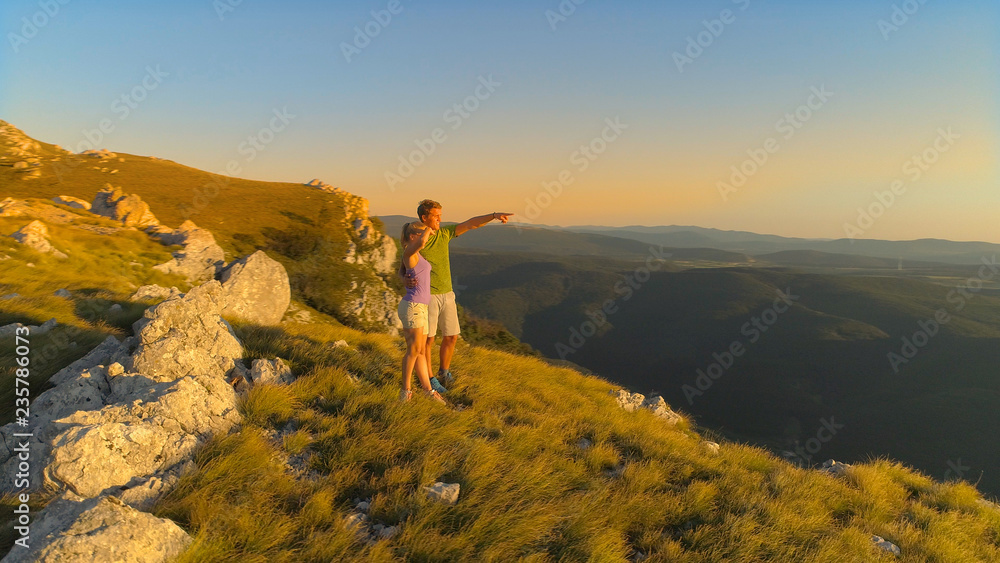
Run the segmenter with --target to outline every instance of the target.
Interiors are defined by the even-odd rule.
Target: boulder
[[[645,399],[644,395],[637,393],[632,393],[624,389],[619,389],[617,390],[613,390],[609,393],[614,396],[620,407],[628,412],[634,412],[643,406]]]
[[[642,407],[646,408],[652,411],[654,415],[666,421],[672,425],[677,423],[681,420],[680,416],[669,408],[663,398],[657,395],[655,395],[645,399],[642,403]]]
[[[288,276],[283,266],[261,250],[229,264],[221,273],[223,315],[232,316],[248,321],[265,325],[274,325],[279,324],[290,303],[291,294]]]
[[[32,540],[29,549],[14,548],[1,563],[149,563],[170,561],[177,557],[192,541],[189,535],[173,522],[135,510],[114,497],[77,500],[64,497],[53,501],[39,513],[32,525]]]
[[[619,406],[628,412],[634,412],[641,408],[645,408],[651,411],[656,416],[663,419],[672,425],[678,423],[681,419],[680,415],[671,410],[661,396],[653,395],[648,398],[639,393],[632,393],[625,389],[618,389],[616,390],[611,390],[610,394],[614,396]]]
[[[1,201],[0,202],[0,217],[18,217],[26,215],[29,208],[23,200],[18,200],[8,197]]]
[[[126,226],[143,228],[159,225],[159,222],[150,210],[149,205],[136,194],[126,194],[119,188],[114,187],[108,184],[106,188],[97,193],[91,207],[91,212],[121,222]]]
[[[116,158],[118,155],[112,152],[107,149],[91,149],[87,150],[83,150],[80,154],[103,160]]]
[[[873,543],[880,549],[884,551],[892,554],[896,556],[900,556],[901,552],[900,548],[894,544],[878,536],[873,535],[872,538]]]
[[[429,499],[449,505],[455,505],[459,499],[460,489],[460,484],[448,484],[441,482],[437,482],[431,486],[425,486],[424,489]]]
[[[258,359],[253,360],[250,376],[250,381],[254,384],[287,384],[294,381],[294,377],[290,368],[281,358],[272,360]]]
[[[845,476],[852,466],[848,464],[842,463],[832,459],[825,461],[820,469],[820,471],[827,473],[834,476]]]
[[[53,294],[54,296],[59,297],[67,298],[71,297],[71,293],[66,289],[65,288],[61,288],[56,290]]]
[[[137,372],[159,381],[174,379],[192,374],[208,374],[222,379],[235,367],[234,359],[242,357],[242,346],[227,322],[220,317],[222,289],[220,282],[213,280],[192,289],[182,297],[174,297],[146,309],[144,316],[132,325],[137,339],[137,347],[128,359],[122,363],[128,372]]]
[[[38,461],[48,457],[51,440],[63,430],[55,421],[75,413],[104,407],[111,393],[103,367],[84,368],[71,378],[64,378],[62,383],[38,395],[30,407],[30,426],[32,430],[30,438],[18,438],[13,435],[23,430],[12,422],[0,429],[0,491],[15,491],[14,480],[18,463],[17,449],[27,446],[33,454],[28,477],[31,488],[37,490],[43,487],[43,464]]]
[[[223,250],[216,242],[210,231],[198,227],[190,220],[183,222],[179,228],[171,231],[164,228],[150,230],[150,235],[166,245],[182,245],[183,249],[173,253],[173,258],[169,261],[152,267],[165,273],[173,273],[181,275],[194,282],[201,282],[214,279],[225,262],[225,255]]]
[[[116,397],[117,401],[98,410],[78,411],[56,421],[62,430],[52,441],[49,456],[38,460],[44,467],[44,485],[59,489],[65,487],[81,497],[96,497],[109,487],[126,485],[135,478],[147,476],[167,469],[192,457],[197,447],[214,435],[226,432],[239,422],[235,394],[230,386],[220,378],[199,374],[147,387],[148,381],[144,381],[143,390],[124,397]]]
[[[51,199],[57,204],[64,205],[75,208],[87,210],[90,210],[92,206],[90,202],[73,196],[60,195]]]
[[[10,236],[19,242],[41,253],[50,253],[59,258],[66,258],[67,255],[54,248],[48,240],[49,233],[45,224],[37,220],[33,220]]]
[[[702,445],[709,453],[713,455],[717,455],[720,451],[720,446],[718,443],[710,441],[703,441]]]
[[[57,320],[52,318],[40,325],[24,325],[21,323],[13,323],[0,327],[0,337],[3,337],[15,334],[19,328],[28,328],[28,336],[36,336],[44,334],[48,332],[57,325]]]

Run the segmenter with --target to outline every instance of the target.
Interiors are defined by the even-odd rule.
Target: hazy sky
[[[244,177],[297,182],[318,178],[370,199],[375,214],[412,214],[418,200],[429,196],[444,203],[445,219],[460,220],[476,214],[505,210],[544,224],[686,224],[796,236],[840,238],[850,234],[871,238],[906,239],[930,237],[1000,242],[1000,123],[998,119],[1000,3],[995,0],[821,1],[714,0],[701,2],[513,1],[490,3],[420,0],[333,2],[240,0],[152,1],[4,0],[0,7],[5,42],[0,57],[0,116],[37,138],[75,149],[104,118],[115,126],[98,144],[116,151],[162,157],[215,172],[236,160]],[[878,216],[859,220],[859,207]]]

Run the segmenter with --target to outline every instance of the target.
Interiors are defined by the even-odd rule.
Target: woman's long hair
[[[410,222],[403,225],[400,239],[401,245],[404,251],[408,243],[408,241],[411,236],[420,232],[419,225],[421,224],[417,222]],[[400,254],[399,276],[406,276],[406,267],[403,261],[403,251]]]

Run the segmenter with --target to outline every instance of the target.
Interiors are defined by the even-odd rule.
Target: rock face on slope
[[[682,420],[680,416],[669,408],[663,398],[657,395],[646,397],[639,393],[632,393],[624,389],[612,390],[610,394],[614,396],[619,406],[628,412],[634,412],[641,409],[645,409],[649,410],[656,416],[664,420],[671,425],[676,424]]]
[[[29,223],[11,235],[17,241],[41,253],[50,253],[59,258],[67,258],[67,255],[53,247],[48,239],[49,235],[47,227],[40,221],[34,220]]]
[[[178,555],[191,540],[176,524],[142,513],[173,487],[198,448],[213,436],[227,433],[239,423],[236,392],[226,379],[230,372],[245,373],[261,383],[283,384],[294,380],[290,368],[281,360],[255,359],[251,370],[243,364],[243,347],[221,315],[225,302],[244,311],[277,310],[268,291],[225,291],[221,282],[212,280],[151,307],[133,325],[134,335],[120,342],[113,336],[49,379],[54,387],[37,396],[31,406],[31,438],[15,437],[20,428],[11,423],[0,429],[0,492],[21,491],[15,484],[19,451],[29,449],[32,459],[28,490],[54,490],[59,496],[38,514],[32,529],[31,551],[16,547],[3,561],[165,561]],[[283,296],[289,294],[287,275],[278,263],[267,263],[272,270],[272,290]],[[251,270],[260,257],[241,262]]]
[[[364,198],[347,194],[345,198],[345,211],[353,236],[358,241],[350,243],[345,260],[351,263],[368,264],[379,274],[385,275],[392,273],[396,265],[397,252],[395,243],[392,238],[377,231],[374,226],[369,216],[369,202]]]
[[[3,559],[3,563],[113,563],[166,562],[178,556],[191,541],[186,532],[172,522],[133,509],[114,497],[103,497],[78,501],[58,498],[40,513],[32,528],[32,535],[36,537],[30,549],[15,548]]]
[[[143,228],[157,226],[159,222],[150,210],[149,205],[136,194],[126,194],[119,188],[114,187],[109,184],[106,188],[97,193],[91,206],[91,212],[121,222],[126,226]]]
[[[194,288],[182,297],[165,301],[146,310],[143,317],[133,324],[136,349],[123,366],[129,371],[141,373],[160,381],[195,373],[201,373],[223,378],[233,369],[235,359],[242,357],[242,347],[228,323],[220,317],[223,307],[223,291],[220,283],[214,280]]]
[[[181,245],[185,248],[174,253],[173,258],[167,262],[153,267],[165,273],[176,273],[184,276],[193,282],[201,282],[213,279],[222,268],[225,262],[224,250],[218,245],[212,233],[205,229],[197,227],[192,221],[188,220],[181,224],[178,228],[173,230],[160,226],[150,230],[150,235],[160,240],[164,245]]]

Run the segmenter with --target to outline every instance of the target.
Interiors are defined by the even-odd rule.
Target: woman
[[[430,278],[431,266],[420,254],[433,230],[418,222],[411,222],[403,226],[401,237],[403,253],[399,271],[401,276],[409,276],[417,281],[417,285],[408,288],[398,307],[397,313],[402,324],[407,350],[402,363],[402,387],[400,393],[400,401],[405,402],[410,400],[412,393],[410,388],[413,369],[416,366],[419,381],[427,396],[444,405],[444,399],[431,386],[426,362],[423,355],[428,325],[428,306],[430,302]]]

